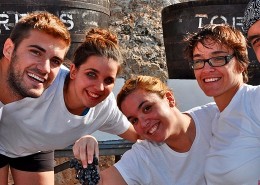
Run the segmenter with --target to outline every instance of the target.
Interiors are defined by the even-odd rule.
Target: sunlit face
[[[91,56],[86,60],[84,64],[83,64],[77,69],[73,64],[71,67],[69,89],[73,89],[70,98],[72,98],[75,106],[80,107],[94,107],[106,98],[111,93],[113,88],[115,84],[116,77],[119,67],[119,63],[111,59],[104,57],[95,56]]]
[[[169,139],[174,129],[174,125],[173,123],[175,118],[172,115],[172,111],[167,98],[160,98],[157,94],[149,92],[139,89],[133,92],[127,96],[123,102],[122,101],[121,108],[123,113],[133,125],[137,133],[144,138],[152,141],[161,142],[167,142],[167,139]]]
[[[225,97],[226,95],[233,96],[237,90],[243,82],[242,72],[237,72],[236,67],[236,57],[233,57],[229,63],[224,66],[218,67],[211,67],[207,62],[203,69],[193,70],[198,83],[201,88],[207,96],[211,96],[215,98],[220,97]],[[205,47],[199,42],[194,50],[193,55],[193,60],[206,59],[219,56],[224,56],[228,55],[233,54],[233,51],[212,41],[208,41],[207,47]]]
[[[39,97],[47,87],[49,87],[54,80],[57,75],[61,65],[64,59],[67,49],[66,43],[47,34],[39,31],[31,31],[29,37],[24,39],[18,46],[15,51],[13,42],[9,38],[5,45],[5,56],[10,62],[8,78],[8,82],[12,92],[19,98],[30,97]]]
[[[260,61],[260,21],[258,21],[256,22],[252,25],[248,31],[248,40],[251,44],[251,45],[253,48],[256,54],[258,61],[259,63]]]

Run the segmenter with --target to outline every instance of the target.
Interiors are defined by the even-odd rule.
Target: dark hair
[[[242,71],[243,76],[243,80],[245,83],[248,82],[248,72],[247,68],[249,64],[249,61],[247,47],[247,42],[242,32],[235,28],[227,24],[215,25],[211,24],[213,25],[206,25],[196,33],[188,33],[187,37],[185,37],[184,41],[188,43],[184,51],[184,56],[189,60],[187,61],[192,61],[193,59],[193,53],[198,43],[200,43],[205,47],[209,47],[207,44],[207,40],[210,40],[233,50],[234,51],[234,55],[239,62],[237,64],[238,68],[237,69],[238,71]]]
[[[85,40],[76,50],[74,54],[74,57],[72,63],[74,63],[75,67],[78,68],[84,63],[85,63],[87,59],[91,56],[98,56],[110,58],[116,61],[120,64],[122,63],[122,57],[121,52],[119,48],[117,37],[116,35],[107,29],[97,28],[92,28],[87,32]],[[119,73],[121,68],[120,67],[118,72]]]

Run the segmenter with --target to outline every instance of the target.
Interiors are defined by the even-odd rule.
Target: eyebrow
[[[27,47],[33,47],[38,49],[43,52],[45,52],[47,51],[43,48],[37,45],[30,45]]]
[[[260,36],[260,34],[254,34],[256,35],[252,35],[248,37],[248,42],[252,43],[251,42],[252,40],[256,38],[259,38]]]
[[[93,68],[87,68],[83,70],[89,70],[93,71],[97,73],[101,73],[99,71]]]
[[[215,54],[228,54],[228,51],[213,51],[215,52],[210,53],[214,55]],[[200,54],[196,54],[192,56],[194,57],[192,58],[203,56]]]
[[[146,102],[148,101],[143,101],[139,104],[138,109],[140,109],[145,102]]]
[[[31,47],[36,48],[41,51],[45,53],[46,53],[46,50],[43,48],[37,45],[30,45],[27,47]],[[52,58],[54,58],[62,61],[65,60],[59,57],[56,56]]]
[[[142,105],[146,102],[148,101],[144,101],[140,103],[138,107],[138,110],[141,109]],[[131,116],[127,117],[127,119],[129,120],[133,117]]]

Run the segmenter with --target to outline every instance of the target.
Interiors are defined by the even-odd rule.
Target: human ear
[[[14,45],[14,44],[10,38],[8,38],[5,42],[3,48],[3,53],[4,57],[10,61],[11,60],[13,51],[15,46]]]
[[[174,107],[175,105],[175,100],[172,92],[168,91],[167,91],[165,95],[169,102],[170,107]]]
[[[77,72],[77,68],[76,68],[75,64],[71,64],[70,67],[70,79],[75,79],[76,77]]]

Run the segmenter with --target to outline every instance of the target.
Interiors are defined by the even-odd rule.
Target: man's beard
[[[14,54],[11,59],[9,69],[8,78],[7,80],[12,92],[11,91],[12,95],[20,99],[27,97],[29,97],[36,98],[40,96],[28,90],[30,89],[24,85],[26,85],[23,81],[23,72],[25,71],[18,71],[16,70],[20,68],[18,67],[20,66],[16,67],[19,62],[19,59],[15,53]]]

